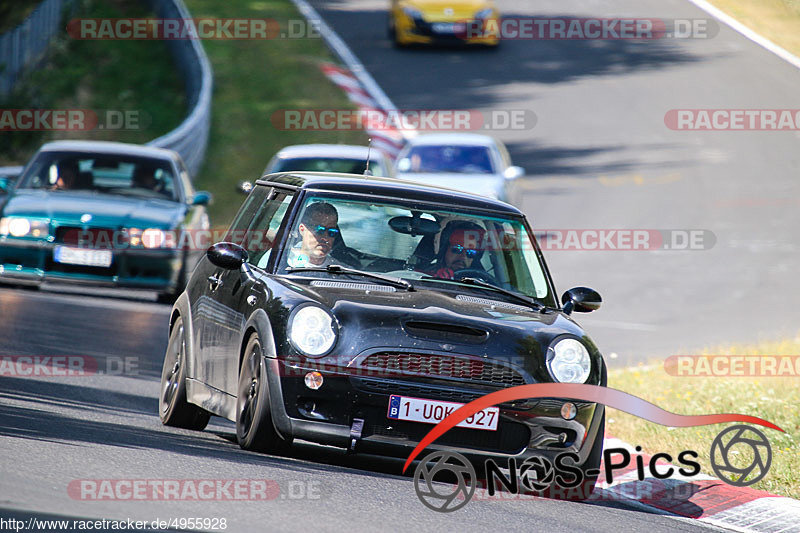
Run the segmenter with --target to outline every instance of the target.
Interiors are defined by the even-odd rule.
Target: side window
[[[271,188],[262,186],[256,186],[248,196],[234,219],[225,236],[224,240],[238,244],[243,245],[247,235],[247,230],[264,202]]]
[[[266,202],[249,227],[247,247],[250,257],[249,262],[261,268],[265,268],[269,259],[272,250],[276,243],[276,237],[293,198],[293,194],[276,189],[274,197]]]

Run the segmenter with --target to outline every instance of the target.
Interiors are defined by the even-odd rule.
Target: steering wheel
[[[495,277],[480,269],[468,268],[455,271],[453,278],[457,280],[464,278],[476,278],[482,281],[501,287],[501,285]]]

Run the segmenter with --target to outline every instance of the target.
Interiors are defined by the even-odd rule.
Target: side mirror
[[[516,166],[510,166],[504,171],[504,175],[505,179],[511,180],[516,179],[524,175],[526,171],[522,167]]]
[[[206,191],[197,191],[192,201],[192,205],[200,205],[204,206],[209,204],[213,198],[212,194]]]
[[[247,261],[249,256],[247,251],[237,244],[229,242],[220,242],[213,245],[207,250],[206,254],[211,263],[218,267],[230,270],[240,269]]]
[[[237,186],[237,191],[245,195],[249,195],[254,186],[252,182],[248,181],[241,181]]]
[[[562,296],[561,301],[563,305],[563,312],[568,315],[574,311],[579,312],[589,312],[594,311],[600,308],[602,301],[601,296],[593,289],[585,287],[576,287],[565,292]]]

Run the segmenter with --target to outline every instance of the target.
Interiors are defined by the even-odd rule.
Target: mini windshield
[[[278,261],[278,273],[287,273],[299,268],[316,268],[337,265],[409,280],[421,288],[447,287],[487,292],[469,285],[470,278],[535,299],[548,306],[554,306],[549,284],[530,235],[521,217],[506,217],[448,209],[413,202],[372,200],[365,197],[330,195],[320,193],[306,198],[288,234],[288,240]],[[327,275],[309,271],[309,275]]]
[[[407,155],[398,161],[397,170],[401,172],[418,173],[456,173],[489,174],[494,172],[489,149],[484,146],[459,146],[422,145],[411,148]]]
[[[101,154],[66,152],[41,152],[20,180],[19,189],[42,189],[56,192],[67,191],[88,191],[145,198],[177,200],[174,177],[168,162],[163,160],[112,154]]]

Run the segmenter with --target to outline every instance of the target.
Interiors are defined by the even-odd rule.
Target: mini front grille
[[[522,385],[527,382],[522,374],[510,367],[485,360],[474,359],[466,357],[441,354],[405,353],[380,352],[370,355],[360,364],[363,369],[383,371],[388,375],[395,374],[399,376],[418,376],[464,380],[500,388]]]

